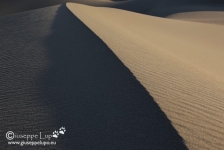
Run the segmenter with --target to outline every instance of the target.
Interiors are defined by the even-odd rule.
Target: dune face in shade
[[[197,149],[224,150],[224,121],[223,117],[224,111],[224,57],[224,26],[191,22],[154,17],[116,9],[108,8],[101,8],[82,5],[77,4],[67,3],[67,7],[98,36],[105,42],[108,46],[118,57],[133,73],[136,77],[154,98],[161,108],[166,114],[185,141],[188,148],[193,150]]]
[[[186,150],[183,140],[178,134],[168,119],[143,86],[136,79],[130,71],[102,41],[63,5],[55,6],[4,17],[0,18],[0,64],[0,88],[1,92],[0,101],[0,120],[1,124],[0,135],[4,135],[8,131],[12,131],[20,133],[52,132],[60,127],[66,127],[66,133],[57,139],[57,145],[53,147],[34,147],[34,149],[66,149],[70,150],[77,149],[103,149],[107,150],[122,149],[148,149],[157,150],[171,149]],[[7,143],[6,137],[1,137],[0,149],[8,150],[12,148]]]
[[[130,11],[156,16],[165,17],[176,13],[196,11],[224,11],[224,2],[221,0],[1,0],[0,3],[0,16],[2,16],[30,10],[46,7],[55,5],[59,4],[63,4],[67,2],[72,2],[77,3],[94,6],[104,7],[108,7],[117,8]]]
[[[181,20],[197,22],[207,23],[211,24],[224,25],[224,12],[222,11],[213,11],[215,12],[209,11],[200,11],[198,12],[191,12],[179,13],[168,16],[168,18]]]

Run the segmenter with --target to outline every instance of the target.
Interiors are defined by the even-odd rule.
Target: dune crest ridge
[[[154,98],[161,108],[166,114],[179,133],[184,139],[189,149],[224,149],[224,121],[224,69],[223,50],[224,28],[223,26],[190,22],[153,17],[126,11],[109,8],[100,8],[70,3],[65,4],[75,16],[76,16],[101,38],[119,58],[132,72]]]
[[[32,134],[44,133],[44,135],[56,135],[59,128],[63,127],[66,131],[65,135],[54,140],[58,140],[56,145],[41,146],[37,145],[36,149],[56,149],[61,150],[65,149],[69,150],[78,149],[111,150],[118,149],[129,150],[133,149],[172,150],[188,150],[183,139],[178,133],[165,114],[154,100],[154,99],[140,83],[132,73],[119,59],[108,46],[79,19],[72,14],[67,7],[63,4],[22,13],[6,17],[0,18],[0,34],[5,36],[0,36],[0,98],[0,122],[1,126],[0,131],[0,149],[3,150],[19,149],[27,146],[8,144],[6,134],[9,130],[19,135],[28,133]],[[44,141],[50,140],[40,138]]]

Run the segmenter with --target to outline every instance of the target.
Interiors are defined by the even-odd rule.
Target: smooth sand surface
[[[179,133],[184,139],[188,148],[194,150],[198,149],[203,150],[207,149],[211,150],[224,149],[224,68],[224,41],[224,26],[207,24],[160,18],[140,14],[111,8],[100,8],[71,3],[67,3],[67,7],[81,20],[105,42],[109,47],[132,72],[141,83],[148,91],[166,114]]]
[[[179,13],[168,16],[167,18],[182,20],[197,22],[200,22],[212,24],[224,25],[224,12],[222,11],[200,11],[196,12],[191,12]]]
[[[86,149],[97,150],[109,150],[120,149],[129,150],[133,149],[162,150],[187,150],[182,138],[177,132],[167,117],[147,91],[133,75],[127,67],[123,64],[106,44],[66,8],[65,4],[51,7],[40,9],[8,16],[0,18],[0,127],[0,150],[15,149],[39,149],[78,150]],[[57,130],[63,126],[66,128],[65,134],[49,141],[57,141],[57,146],[30,146],[8,145],[5,135],[7,131],[12,131],[18,134],[28,134],[35,135],[42,131],[42,135],[52,135],[53,131]]]

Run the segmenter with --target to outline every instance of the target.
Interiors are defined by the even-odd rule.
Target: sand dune
[[[162,17],[166,17],[173,14],[184,12],[188,12],[203,11],[224,11],[224,2],[221,0],[162,0],[154,1],[152,0],[149,8],[144,14],[148,14],[150,15]]]
[[[88,5],[97,6],[108,6],[113,7],[114,5],[118,5],[124,2],[120,1],[116,2],[115,1],[107,0],[18,0],[20,1],[14,0],[2,0],[4,1],[0,1],[0,16],[7,15],[15,13],[27,11],[40,8],[61,4],[68,2],[74,2]]]
[[[190,21],[196,22],[200,22],[212,24],[224,25],[224,12],[222,11],[213,11],[215,12],[209,11],[202,11],[198,12],[188,12],[175,14],[168,16],[168,18],[175,19]]]
[[[4,15],[22,12],[17,14],[0,17],[0,138],[0,149],[13,149],[8,144],[4,134],[9,130],[19,133],[27,133],[32,134],[40,132],[51,134],[53,130],[65,125],[67,132],[64,137],[57,140],[58,145],[50,148],[54,149],[145,149],[174,150],[199,149],[220,150],[224,149],[224,50],[224,34],[223,17],[224,3],[220,0],[129,0],[125,1],[115,0],[70,0],[79,4],[69,3],[65,5],[46,7],[67,2],[67,0],[1,0],[0,5],[0,15]],[[39,150],[45,147],[34,147]]]
[[[100,150],[98,149],[107,150],[122,149],[126,150],[137,149],[154,149],[162,150],[166,149],[175,150],[187,150],[181,137],[172,125],[170,121],[146,90],[133,75],[99,37],[98,37],[76,17],[69,11],[65,5],[55,6],[12,15],[0,18],[0,118],[0,150],[15,149],[38,149],[79,150],[83,149]],[[7,131],[12,131],[18,134],[39,134],[39,133],[52,135],[53,131],[58,129],[63,125],[66,129],[66,133],[57,139],[52,139],[49,141],[57,141],[57,146],[30,146],[8,145],[5,135]]]
[[[108,8],[100,8],[76,4],[68,3],[67,7],[106,43],[109,47],[132,72],[153,97],[172,122],[172,123],[186,142],[188,148],[193,150],[198,149],[203,150],[207,149],[211,150],[224,149],[224,80],[224,50],[224,26],[199,23],[176,20],[154,17],[116,9]]]
[[[13,0],[2,0],[4,1],[0,1],[0,16],[2,16],[20,12],[22,12],[35,9],[46,7],[54,5],[61,4],[68,2],[74,2],[78,3],[83,4],[94,6],[99,6],[118,8],[132,11],[136,12],[140,12],[142,13],[149,8],[151,1],[147,0],[102,0],[21,0],[17,1]]]
[[[7,15],[20,12],[36,9],[55,5],[58,4],[62,4],[68,2],[72,2],[89,5],[93,6],[108,7],[117,8],[131,11],[156,16],[165,17],[172,14],[184,12],[201,11],[224,11],[224,4],[223,0],[1,0],[0,3],[0,16]]]

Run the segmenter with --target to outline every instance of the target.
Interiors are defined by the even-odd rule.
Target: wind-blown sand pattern
[[[65,5],[59,5],[51,7],[40,9],[8,16],[0,18],[0,109],[0,150],[15,149],[39,149],[78,150],[84,150],[88,149],[95,150],[113,150],[118,149],[130,150],[134,149],[171,150],[188,150],[182,138],[172,125],[170,121],[146,90],[133,75],[130,71],[117,57],[107,45],[75,16],[69,11]],[[41,132],[44,134],[50,134],[61,127],[66,127],[66,133],[58,139],[50,139],[57,142],[57,146],[30,146],[8,145],[5,135],[7,131],[12,131],[18,134],[37,134]]]
[[[0,44],[0,150],[23,149],[47,149],[72,150],[76,149],[111,150],[119,149],[130,150],[188,150],[224,150],[224,41],[224,33],[223,18],[224,5],[223,0],[103,0],[1,0],[0,4]],[[9,145],[6,136],[6,131],[12,131],[18,134],[51,134],[61,131],[59,138],[51,140],[57,142],[56,146],[32,146]]]
[[[161,18],[154,17],[116,9],[108,8],[99,8],[77,4],[67,3],[67,7],[98,36],[106,43],[109,47],[130,70],[148,91],[166,114],[179,133],[184,139],[189,149],[195,150],[198,149],[203,150],[207,149],[211,150],[224,149],[224,68],[224,41],[224,27],[219,25],[206,24]]]

